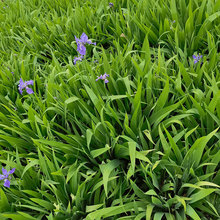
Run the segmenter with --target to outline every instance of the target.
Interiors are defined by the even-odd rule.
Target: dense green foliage
[[[125,0],[113,1],[114,6],[110,8],[107,0],[5,0],[0,3],[0,168],[16,169],[12,177],[10,188],[4,187],[2,180],[0,187],[0,219],[24,220],[45,219],[51,220],[78,219],[95,220],[103,219],[132,220],[176,220],[200,220],[220,219],[220,116],[220,74],[219,70],[220,0]],[[79,37],[84,31],[97,46],[87,45],[86,57],[74,65],[73,58],[77,56],[75,36]],[[19,93],[18,86],[20,77],[24,80],[34,80],[34,94]],[[97,76],[106,72],[109,76],[107,85],[102,80],[96,81]],[[204,55],[196,64],[191,55]]]

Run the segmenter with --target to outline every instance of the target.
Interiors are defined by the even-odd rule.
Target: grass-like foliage
[[[132,220],[215,220],[220,219],[220,74],[219,38],[220,34],[220,0],[117,0],[110,2],[105,0],[5,0],[0,2],[0,168],[3,172],[0,176],[0,219],[25,220],[99,220],[103,219]]]

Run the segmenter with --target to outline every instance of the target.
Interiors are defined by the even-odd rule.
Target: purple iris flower
[[[82,60],[84,56],[82,55],[78,57],[75,57],[73,60],[75,66],[77,61],[82,61]]]
[[[77,50],[79,53],[80,54],[84,56],[86,53],[86,49],[85,45],[86,43],[88,44],[92,44],[96,45],[96,43],[92,43],[91,40],[88,40],[88,36],[84,33],[83,32],[80,38],[80,39],[75,36],[75,38],[77,45]]]
[[[199,63],[199,61],[202,57],[202,55],[199,55],[197,56],[194,55],[192,56],[194,60],[194,64],[196,64],[198,61]]]
[[[22,79],[21,77],[19,83],[18,88],[21,95],[23,93],[23,89],[26,89],[26,92],[29,94],[33,94],[34,93],[32,89],[27,86],[29,85],[33,85],[34,81],[33,83],[33,80],[25,81],[25,83]]]
[[[110,2],[109,5],[110,8],[114,7],[114,4]]]
[[[104,80],[105,83],[108,83],[109,82],[107,78],[108,77],[110,77],[108,76],[110,75],[105,73],[104,75],[100,75],[96,80],[97,82],[99,79]]]
[[[6,169],[2,168],[2,171],[3,175],[0,175],[0,180],[4,180],[4,186],[9,188],[10,186],[10,180],[9,180],[11,177],[9,175],[14,173],[15,169],[14,167],[12,170],[8,171]]]

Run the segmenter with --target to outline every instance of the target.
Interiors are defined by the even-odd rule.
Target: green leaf
[[[189,205],[187,205],[186,210],[186,214],[190,216],[193,220],[201,220],[201,219],[193,208]]]
[[[27,217],[23,215],[15,214],[2,214],[2,216],[3,216],[10,219],[15,220],[33,220],[33,218]]]
[[[87,214],[88,212],[92,212],[98,210],[101,206],[102,208],[103,204],[96,204],[98,205],[94,205],[86,206],[86,210]]]
[[[102,99],[97,97],[93,91],[93,90],[88,87],[88,86],[84,84],[85,90],[86,88],[87,93],[89,96],[95,107],[98,111],[100,113],[102,108],[104,105],[103,101]]]
[[[133,208],[134,204],[133,201],[132,203],[128,203],[124,205],[120,205],[116,207],[112,207],[104,208],[100,210],[98,210],[89,214],[88,216],[87,214],[86,220],[98,220],[107,218],[111,216],[115,216],[119,214],[121,214],[125,212],[129,211]]]
[[[190,203],[194,203],[205,198],[212,193],[216,191],[216,189],[200,189],[200,191],[194,194],[190,197],[192,199],[188,202]]]
[[[148,205],[147,206],[146,215],[146,219],[151,219],[152,214],[154,207],[155,206],[150,204]]]
[[[26,166],[25,167],[21,176],[21,179],[24,175],[30,168],[39,164],[39,161],[38,160],[34,160],[32,161]]]
[[[132,175],[134,175],[135,170],[135,166],[136,152],[136,143],[134,142],[128,142],[129,150],[129,152],[131,164]]]
[[[154,140],[153,142],[151,134],[149,130],[145,130],[143,131],[144,133],[151,142],[155,145]]]
[[[206,136],[202,137],[198,139],[197,139],[184,158],[182,163],[183,167],[190,167],[193,163],[196,168],[198,166],[200,161],[205,147],[208,142],[213,136],[213,135],[217,132],[218,128]]]
[[[55,208],[54,205],[49,202],[46,201],[41,199],[35,198],[31,198],[29,199],[36,203],[45,208],[49,210],[53,210]]]
[[[169,80],[167,79],[165,86],[161,94],[158,99],[155,107],[154,112],[156,112],[164,107],[165,104],[167,100],[169,93]]]
[[[10,205],[6,196],[3,190],[0,188],[0,212],[3,213],[1,212],[6,212],[10,210]]]
[[[153,220],[161,220],[164,214],[165,213],[160,212],[156,212],[158,213],[155,213],[154,218]]]
[[[165,127],[164,129],[168,137],[171,147],[173,150],[179,164],[181,164],[181,163],[183,159],[181,152],[179,148],[176,144],[173,139],[169,133],[166,129]]]
[[[113,160],[111,161],[106,164],[104,164],[100,165],[100,168],[103,176],[103,180],[104,188],[106,196],[108,195],[108,189],[107,185],[109,180],[109,177],[112,171],[122,163],[118,160]]]
[[[110,149],[111,149],[108,144],[107,146],[106,144],[105,148],[98,149],[96,150],[92,150],[91,153],[92,157],[95,158],[99,156],[104,153]]]
[[[65,101],[66,106],[67,105],[76,101],[80,99],[79,98],[74,96],[75,97],[71,97],[66,100]]]

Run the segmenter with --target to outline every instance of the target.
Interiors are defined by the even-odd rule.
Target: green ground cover
[[[0,170],[0,219],[25,220],[78,220],[82,219],[89,220],[113,219],[122,220],[201,220],[211,220],[220,219],[220,72],[220,39],[220,0],[122,0],[110,2],[106,0],[5,0],[0,2]],[[88,37],[87,43],[77,42],[84,32]],[[79,47],[86,48],[86,54],[81,58]]]

